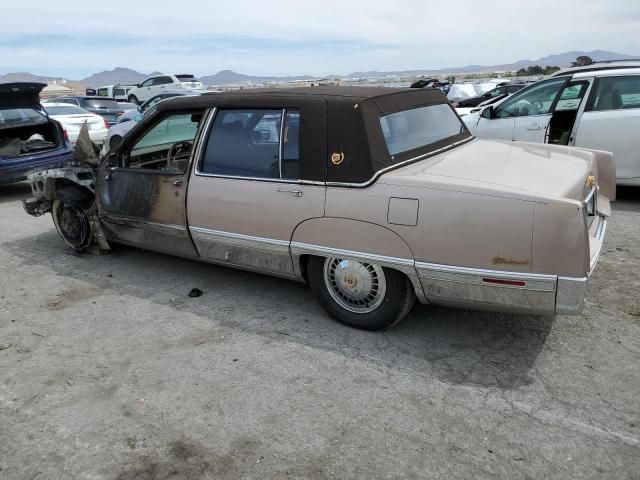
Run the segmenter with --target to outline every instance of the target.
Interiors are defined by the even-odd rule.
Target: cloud
[[[143,71],[189,71],[201,75],[229,68],[252,74],[347,73],[357,70],[382,70],[443,67],[470,64],[502,63],[571,50],[603,49],[638,55],[637,32],[640,27],[639,7],[625,0],[613,0],[606,3],[592,0],[542,0],[505,6],[504,1],[451,0],[447,3],[410,0],[352,0],[347,2],[334,0],[284,0],[229,2],[193,0],[181,3],[171,0],[140,0],[126,4],[105,4],[80,0],[53,2],[26,0],[3,7],[3,27],[0,33],[0,54],[4,69],[49,69],[90,72],[123,65]]]

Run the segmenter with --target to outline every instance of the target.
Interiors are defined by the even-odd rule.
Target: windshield
[[[407,110],[382,116],[380,122],[388,151],[390,155],[394,155],[430,145],[437,142],[457,135],[464,132],[465,128],[448,104],[440,104]]]
[[[34,124],[47,123],[47,118],[40,112],[31,108],[18,108],[14,109],[0,109],[0,128],[22,125],[23,124]]]
[[[117,101],[108,99],[100,99],[93,98],[89,99],[85,99],[81,100],[82,104],[87,108],[100,109],[116,109],[116,110],[120,109],[119,105],[118,105]]]
[[[51,115],[71,115],[84,114],[88,114],[89,112],[79,107],[73,105],[55,106],[51,106],[45,105],[45,110]]]

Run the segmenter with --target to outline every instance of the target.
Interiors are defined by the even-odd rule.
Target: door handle
[[[184,183],[183,182],[182,180],[163,180],[163,182],[167,183],[171,183],[175,186],[180,186]]]
[[[532,124],[527,127],[527,130],[535,131],[544,129],[543,128],[543,127],[537,124]]]
[[[284,193],[290,193],[297,197],[301,197],[303,195],[303,191],[294,189],[277,189],[277,192]]]

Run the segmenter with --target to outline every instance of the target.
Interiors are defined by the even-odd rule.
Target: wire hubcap
[[[325,284],[332,297],[340,306],[354,313],[369,313],[378,308],[384,299],[386,291],[386,282],[384,272],[380,266],[355,260],[330,257],[325,260],[324,275]]]

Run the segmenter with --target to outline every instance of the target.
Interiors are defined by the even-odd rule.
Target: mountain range
[[[363,71],[353,72],[347,75],[327,75],[326,78],[379,78],[391,76],[416,77],[433,75],[475,73],[519,70],[534,65],[567,67],[579,56],[588,56],[595,60],[615,60],[636,59],[640,57],[599,50],[589,52],[574,51],[550,55],[534,60],[524,59],[512,63],[496,65],[472,65],[435,69],[422,69],[398,71]],[[38,76],[27,72],[8,73],[0,76],[0,83],[25,81],[47,83],[53,81],[78,83],[88,87],[96,87],[105,85],[124,84],[135,84],[139,83],[149,76],[161,73],[153,72],[148,75],[129,68],[117,67],[112,70],[100,72],[80,80],[70,80],[57,77]],[[305,80],[316,78],[308,75],[290,76],[253,76],[237,73],[230,70],[222,70],[215,74],[201,77],[202,82],[207,85],[216,85],[246,83],[282,82],[297,80]]]

